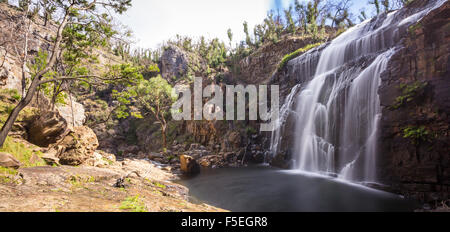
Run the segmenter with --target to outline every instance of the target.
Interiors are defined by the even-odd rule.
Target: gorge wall
[[[401,10],[384,14],[351,29],[333,41],[311,50],[289,62],[286,67],[272,77],[271,83],[280,85],[284,105],[281,110],[281,116],[277,130],[272,136],[271,150],[273,154],[272,165],[287,168],[297,168],[358,182],[372,182],[390,185],[388,190],[424,201],[448,198],[449,188],[449,118],[449,33],[449,3],[445,1],[416,1]],[[342,59],[328,58],[326,56],[342,57]]]
[[[386,71],[382,76],[382,82],[379,93],[383,110],[381,124],[380,147],[378,168],[380,180],[393,186],[394,190],[424,201],[432,200],[436,198],[447,199],[450,189],[450,76],[450,3],[446,2],[442,7],[433,11],[416,24],[410,27],[409,32],[402,42],[402,47],[391,59]],[[416,131],[408,136],[408,131]]]

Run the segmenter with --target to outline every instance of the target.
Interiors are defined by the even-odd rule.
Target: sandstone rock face
[[[84,122],[86,121],[85,110],[83,105],[75,101],[72,96],[72,101],[67,103],[66,105],[58,106],[57,105],[57,109],[62,117],[67,121],[68,125],[72,126],[73,127],[78,127],[83,126]]]
[[[447,199],[450,195],[450,70],[450,1],[432,12],[416,25],[409,28],[409,35],[403,42],[404,47],[392,58],[386,72],[382,77],[382,85],[379,91],[383,108],[383,115],[381,127],[380,149],[378,167],[380,171],[379,175],[383,182],[390,183],[396,191],[423,201],[431,201],[437,195],[439,199]],[[422,128],[428,133],[420,135],[416,140],[412,137],[407,138],[405,131],[409,128],[413,129]],[[398,101],[406,96],[414,100],[404,102]]]
[[[20,76],[21,71],[17,68],[16,63],[13,59],[15,58],[8,55],[6,56],[5,57],[5,61],[2,68],[0,68],[0,84],[3,88],[20,90],[22,86],[21,79],[22,78],[16,78]],[[4,56],[4,52],[0,54],[3,58]]]
[[[239,72],[234,74],[239,81],[243,81],[248,84],[258,84],[267,83],[277,69],[280,62],[284,56],[306,46],[306,45],[314,43],[314,38],[302,36],[290,36],[281,40],[277,43],[272,43],[265,45],[252,54],[242,60],[237,64],[239,68]],[[328,34],[334,34],[334,31],[329,31]]]
[[[200,167],[196,160],[193,158],[189,156],[183,155],[180,156],[181,167],[181,171],[185,174],[190,175],[194,175],[199,173],[200,171]]]
[[[69,127],[67,122],[58,112],[52,111],[45,111],[35,116],[29,121],[27,126],[28,138],[29,141],[34,144],[42,147],[46,147],[50,145],[55,143],[63,138],[67,133]]]
[[[76,127],[73,131],[68,134],[58,145],[59,150],[57,156],[59,159],[61,164],[75,166],[83,164],[88,159],[94,158],[94,154],[96,150],[99,145],[97,138],[94,132],[90,128],[86,127]]]
[[[179,80],[184,77],[191,76],[205,77],[204,75],[207,69],[205,60],[198,55],[192,52],[187,51],[175,45],[171,45],[165,49],[162,55],[161,60],[161,73],[163,77],[171,83],[177,82]]]
[[[16,9],[3,3],[0,7],[0,44],[2,44],[2,48],[6,48],[8,51],[6,55],[4,49],[0,49],[0,65],[3,64],[0,68],[0,87],[4,88],[22,90],[22,65],[21,58],[15,51],[15,47],[19,48],[19,53],[22,53],[23,44],[25,44],[24,27]],[[44,27],[40,19],[31,21],[30,32],[28,35],[28,55],[31,57],[38,53],[39,50],[48,51],[50,47],[51,40],[57,28],[55,26],[51,25]],[[25,74],[28,79],[30,77],[28,68],[25,66]]]
[[[415,25],[408,27],[399,27],[397,32],[401,37],[396,46],[396,52],[389,62],[386,70],[381,76],[382,82],[379,92],[383,112],[380,124],[379,145],[376,162],[377,168],[377,181],[391,186],[391,191],[424,201],[429,201],[435,199],[448,199],[450,190],[450,130],[450,58],[449,54],[450,48],[450,3],[446,2],[443,6],[431,12]],[[309,57],[303,56],[289,62],[285,68],[272,77],[271,83],[280,85],[281,99],[283,103],[295,85],[309,82],[313,76],[324,45],[315,48],[309,53]],[[284,139],[283,143],[279,145],[280,151],[273,155],[272,165],[285,168],[289,168],[292,164],[292,157],[294,153],[290,150],[296,140],[292,132],[292,114],[288,113],[281,132]],[[433,1],[415,1],[401,12],[408,14]],[[357,67],[365,67],[373,61],[373,57],[367,56],[359,60],[353,61],[351,65]],[[296,69],[296,63],[303,63],[307,59],[308,65]],[[333,72],[338,76],[342,70],[337,70]]]
[[[162,76],[167,79],[171,79],[175,77],[178,78],[186,74],[188,70],[188,58],[185,52],[179,48],[175,46],[171,46],[165,50],[161,58],[161,63],[162,67],[161,72],[162,72]]]
[[[18,169],[22,165],[15,157],[10,154],[6,153],[0,153],[0,167],[11,168]]]

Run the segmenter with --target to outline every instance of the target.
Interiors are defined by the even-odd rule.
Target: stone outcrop
[[[32,117],[28,122],[27,128],[28,140],[34,144],[42,147],[46,147],[57,142],[63,138],[67,133],[69,126],[66,120],[56,111],[44,111],[39,114]]]
[[[0,155],[0,167],[11,168],[17,169],[22,165],[15,157],[10,154],[1,152]]]
[[[60,114],[67,122],[70,126],[74,127],[78,127],[83,126],[86,120],[85,111],[85,110],[84,106],[76,101],[75,100],[73,96],[72,99],[68,98],[69,102],[66,104],[57,106],[57,109]]]
[[[20,11],[12,7],[2,3],[0,6],[0,44],[3,44],[0,48],[0,87],[4,88],[21,90],[23,85],[22,80],[22,54],[18,55],[14,46],[18,48],[19,53],[22,53],[21,49],[25,43],[24,29],[25,25],[22,21]],[[31,23],[27,39],[28,41],[28,56],[31,57],[37,54],[41,50],[46,51],[50,49],[52,38],[58,28],[54,25],[48,24],[45,28],[40,18],[35,18]],[[26,66],[24,71],[26,78],[30,77],[28,68]]]
[[[175,46],[171,46],[166,49],[165,50],[161,58],[161,63],[162,67],[161,70],[164,78],[168,79],[175,78],[173,77],[178,78],[186,74],[188,70],[188,58],[186,53],[179,48]]]
[[[408,28],[405,24],[395,29],[396,35],[400,36],[394,47],[397,49],[388,64],[385,72],[380,75],[382,81],[379,92],[383,112],[380,124],[379,140],[379,148],[377,152],[377,181],[390,186],[390,191],[423,201],[445,200],[449,198],[450,174],[450,130],[450,61],[449,57],[450,45],[450,3],[446,1],[444,5],[432,11],[415,25]],[[271,83],[280,85],[281,99],[283,103],[295,85],[308,83],[313,76],[322,51],[328,44],[311,49],[308,54],[290,61],[285,68],[272,77]],[[283,138],[283,143],[279,145],[279,150],[272,161],[272,165],[284,168],[291,168],[294,152],[290,150],[295,142],[295,138],[292,132],[292,119],[295,115],[287,113],[281,132]],[[399,12],[406,18],[412,19],[415,12],[433,1],[415,1]],[[370,54],[358,60],[353,60],[348,64],[355,67],[366,67],[375,59]],[[335,70],[334,74],[338,77],[342,70]],[[388,31],[384,36],[390,36]],[[294,99],[293,104],[295,108],[296,101]],[[301,66],[295,64],[307,64]]]
[[[269,43],[260,48],[250,55],[241,60],[236,64],[237,68],[236,72],[232,75],[240,82],[243,82],[247,84],[263,84],[268,82],[277,69],[280,62],[284,56],[293,52],[300,48],[305,47],[306,45],[314,43],[313,38],[306,36],[286,36],[277,43]],[[335,33],[329,31],[330,35]]]
[[[403,43],[403,47],[391,60],[386,72],[382,77],[382,85],[379,92],[384,110],[381,125],[382,134],[380,140],[381,147],[378,165],[379,175],[383,182],[389,183],[393,186],[394,190],[423,201],[431,201],[435,199],[447,199],[450,195],[450,74],[450,1],[432,12],[415,25],[409,28],[409,34]],[[413,4],[420,4],[419,0]],[[407,131],[411,132],[408,137]]]
[[[96,136],[94,132],[90,128],[86,127],[76,127],[60,142],[59,142],[57,146],[51,149],[56,150],[56,157],[59,158],[59,162],[63,165],[77,166],[82,164],[89,159],[94,158],[94,154],[99,144]]]
[[[169,45],[164,51],[161,57],[161,72],[162,76],[170,82],[175,82],[183,78],[188,76],[192,76],[196,75],[201,76],[205,73],[206,68],[205,61],[200,57],[196,54],[187,51],[175,45]]]
[[[196,160],[193,158],[189,156],[185,155],[181,155],[180,157],[181,169],[182,172],[187,175],[194,175],[199,173],[200,171],[200,167]]]

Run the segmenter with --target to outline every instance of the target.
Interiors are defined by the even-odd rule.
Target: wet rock
[[[441,196],[438,200],[447,200],[446,196],[450,194],[450,151],[449,147],[450,135],[449,131],[450,117],[450,59],[450,42],[448,35],[450,20],[448,16],[450,11],[450,2],[446,2],[442,6],[431,12],[418,23],[409,27],[400,49],[390,60],[389,64],[381,78],[382,82],[379,90],[380,100],[383,110],[380,125],[380,141],[379,156],[377,157],[379,181],[392,185],[394,190],[423,202],[435,199],[430,195],[437,191]],[[430,136],[422,137],[423,141],[417,142],[409,138],[405,138],[404,130],[408,128],[420,128],[424,128]],[[415,89],[410,96],[411,100],[402,104],[398,100],[411,88]],[[419,6],[429,1],[415,1],[415,5]]]
[[[229,165],[229,164],[223,157],[223,155],[209,155],[211,156],[206,156],[201,158],[199,161],[200,165],[204,167],[210,168],[214,167],[219,168],[228,167]]]
[[[185,174],[190,175],[194,175],[199,173],[200,171],[200,167],[196,160],[192,157],[185,155],[181,155],[180,158],[181,167],[181,171]]]
[[[226,161],[228,162],[232,162],[236,161],[237,157],[236,153],[230,152],[229,153],[225,153],[223,156]]]
[[[255,153],[252,158],[252,162],[259,164],[260,163],[264,163],[265,159],[265,157],[264,152],[260,151],[259,151],[255,152]]]
[[[150,160],[161,159],[165,158],[164,157],[162,154],[158,153],[150,153],[150,155],[148,157]]]
[[[0,153],[0,165],[1,167],[10,168],[18,169],[22,165],[15,157],[10,154],[6,153]]]
[[[193,143],[195,144],[191,144],[189,148],[189,150],[199,150],[201,145],[199,144]]]
[[[293,165],[293,161],[291,160],[291,156],[286,152],[282,152],[278,154],[271,160],[270,164],[275,167],[278,167],[284,169],[290,169]]]

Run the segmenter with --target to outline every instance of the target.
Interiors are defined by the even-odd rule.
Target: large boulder
[[[181,171],[185,174],[190,175],[194,175],[199,173],[200,171],[200,167],[196,160],[192,157],[185,155],[181,155],[180,158],[181,167]]]
[[[27,126],[28,138],[29,141],[34,144],[42,147],[46,147],[57,142],[63,138],[67,134],[69,127],[67,122],[58,112],[54,111],[45,111],[35,116],[30,119]]]
[[[200,75],[204,73],[207,69],[206,63],[204,59],[197,54],[187,51],[182,48],[178,47],[174,45],[170,45],[169,47],[165,48],[161,58],[161,71],[162,77],[171,82],[175,82],[189,75]]]
[[[10,154],[6,153],[0,153],[0,165],[1,167],[10,168],[18,169],[22,165],[15,157]]]
[[[229,152],[238,150],[243,146],[241,133],[238,131],[232,131],[225,135],[223,140],[222,141],[222,145],[221,145],[223,153],[224,152]]]
[[[83,164],[86,160],[94,158],[94,154],[97,149],[99,145],[96,134],[94,133],[92,129],[83,126],[74,128],[58,145],[58,154],[56,155],[62,165],[68,165],[75,166]]]
[[[82,126],[85,122],[86,121],[85,110],[84,106],[76,101],[75,101],[72,96],[72,101],[67,104],[57,106],[57,109],[62,117],[67,121],[70,126],[77,127]]]
[[[175,46],[171,46],[166,49],[162,55],[161,60],[162,70],[161,68],[162,74],[162,76],[167,79],[171,79],[174,77],[178,78],[186,74],[188,70],[188,58],[185,52],[181,49]]]

